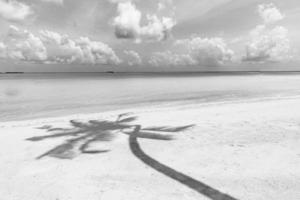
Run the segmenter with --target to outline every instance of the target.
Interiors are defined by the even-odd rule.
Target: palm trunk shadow
[[[169,167],[157,161],[146,154],[141,148],[138,142],[137,137],[133,134],[134,135],[130,135],[129,140],[130,149],[135,156],[147,165],[151,167],[157,171],[183,184],[190,188],[207,197],[213,200],[236,200],[238,199],[232,197],[217,190],[207,185],[188,176]]]

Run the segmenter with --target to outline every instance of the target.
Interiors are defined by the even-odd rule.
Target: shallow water
[[[124,108],[135,108],[141,106],[151,106],[171,104],[189,104],[213,102],[218,102],[238,100],[247,100],[253,98],[278,97],[291,96],[300,94],[300,74],[234,74],[142,74],[103,74],[97,73],[91,74],[87,73],[81,74],[80,73],[72,74],[62,73],[64,74],[0,74],[0,121],[7,121],[31,119],[35,118],[60,116],[72,114],[93,113]]]

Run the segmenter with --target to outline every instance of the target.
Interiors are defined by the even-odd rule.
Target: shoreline
[[[292,96],[277,97],[253,98],[249,99],[229,100],[217,102],[197,103],[190,103],[186,105],[181,101],[176,101],[162,104],[148,105],[142,105],[137,108],[132,109],[132,108],[115,109],[111,110],[106,110],[100,113],[99,112],[85,113],[74,114],[57,116],[51,117],[43,117],[31,118],[23,120],[0,121],[0,128],[8,127],[25,126],[32,124],[41,124],[46,122],[50,122],[67,121],[71,119],[79,119],[77,120],[89,118],[94,119],[98,117],[110,117],[115,116],[122,113],[138,113],[142,114],[151,112],[149,113],[168,111],[175,109],[184,110],[189,110],[214,107],[217,106],[225,106],[247,104],[253,104],[267,102],[280,102],[288,100],[293,101],[300,100],[300,95],[290,95]]]
[[[37,125],[46,123],[65,122],[69,121],[73,119],[80,120],[88,119],[107,118],[114,117],[122,113],[132,113],[137,114],[154,113],[158,113],[166,111],[171,111],[175,109],[177,113],[180,110],[186,110],[184,111],[195,110],[208,109],[212,107],[229,106],[235,105],[252,104],[256,104],[268,102],[278,103],[286,101],[300,101],[300,95],[290,95],[292,96],[278,97],[274,97],[256,98],[239,100],[225,101],[220,102],[198,103],[193,104],[183,105],[183,103],[177,103],[170,104],[166,103],[165,105],[156,105],[150,106],[148,105],[139,107],[134,109],[128,108],[111,110],[107,110],[100,113],[99,112],[74,114],[58,116],[50,117],[35,118],[22,120],[3,121],[2,123],[0,120],[0,128],[17,127],[24,127],[33,125]]]

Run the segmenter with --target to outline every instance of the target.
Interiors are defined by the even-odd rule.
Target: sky
[[[300,70],[300,0],[149,0],[0,0],[0,71],[70,72],[123,71],[135,72],[158,71],[225,71],[232,70],[236,71],[279,70]]]

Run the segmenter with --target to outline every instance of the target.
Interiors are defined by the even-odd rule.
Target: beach
[[[295,0],[199,0],[145,0],[0,0],[0,200],[300,200],[300,0]]]
[[[123,93],[121,100],[126,99],[133,103],[97,111],[97,106],[89,109],[61,109],[49,114],[50,109],[40,114],[36,113],[30,114],[26,113],[18,115],[20,105],[14,107],[18,112],[13,111],[12,103],[8,106],[11,110],[7,112],[7,121],[2,113],[0,125],[0,193],[2,199],[27,200],[74,200],[87,199],[91,200],[130,199],[134,200],[171,199],[203,199],[280,200],[284,199],[293,200],[300,199],[300,113],[299,76],[283,76],[219,77],[209,78],[210,82],[205,81],[206,85],[195,85],[184,94],[185,85],[197,82],[192,78],[192,83],[182,82],[176,84],[179,79],[174,77],[166,82],[154,78],[149,85],[166,83],[162,89],[157,88],[149,92],[145,86],[136,93],[146,93],[150,96],[139,96],[138,104]],[[2,103],[10,102],[20,103],[19,97],[5,93]],[[198,92],[199,87],[201,91],[214,91],[203,98]],[[167,88],[178,88],[178,85],[184,85],[171,95]],[[25,101],[23,90],[18,89],[26,105],[34,105]],[[141,79],[128,79],[135,85]],[[88,146],[83,145],[93,140]],[[62,102],[68,104],[69,99]],[[157,91],[162,94],[155,96]],[[174,85],[170,87],[170,80]],[[56,108],[52,103],[51,108]],[[137,126],[141,131],[136,131]]]

